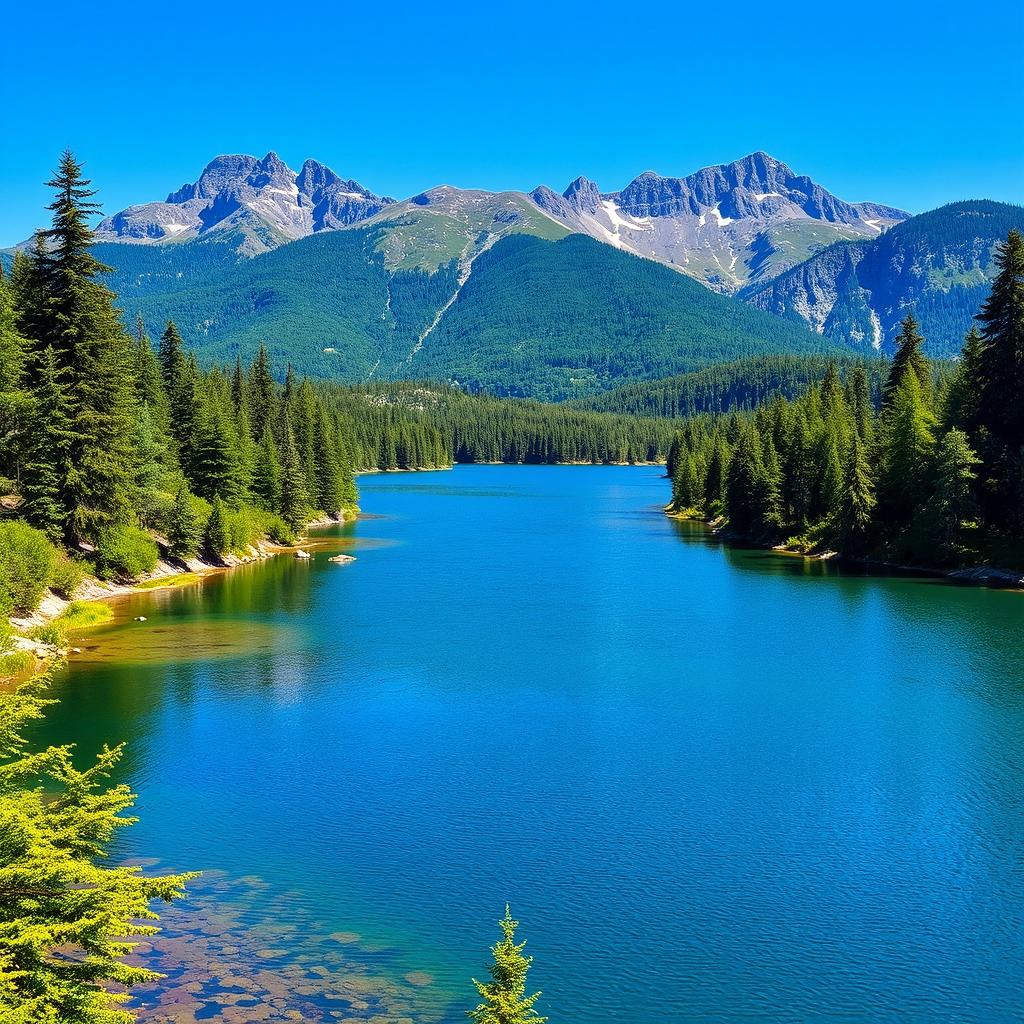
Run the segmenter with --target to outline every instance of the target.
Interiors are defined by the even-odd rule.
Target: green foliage
[[[127,582],[131,582],[155,570],[158,558],[157,545],[146,532],[136,527],[121,525],[113,525],[102,528],[97,539],[95,557],[97,573],[103,578]]]
[[[144,877],[138,867],[103,867],[99,861],[107,854],[118,831],[134,822],[124,814],[135,798],[125,785],[108,786],[106,782],[121,756],[121,748],[105,748],[85,771],[75,767],[68,746],[31,751],[22,737],[25,729],[44,714],[43,680],[36,680],[12,692],[0,692],[0,1020],[17,1024],[129,1024],[135,1016],[119,1007],[128,997],[109,986],[129,987],[158,978],[153,972],[124,963],[139,938],[155,934],[153,901],[177,899],[190,875]]]
[[[926,398],[929,394],[931,383],[931,372],[922,350],[924,339],[918,328],[918,324],[912,314],[908,314],[901,323],[900,331],[896,339],[896,352],[883,389],[883,407],[887,408],[893,405],[896,394],[908,374],[912,373],[916,376],[918,385]]]
[[[81,561],[72,557],[62,550],[58,549],[50,576],[49,587],[66,600],[70,598],[86,575],[86,569]]]
[[[173,318],[207,365],[232,361],[239,350],[251,358],[265,338],[269,340],[268,358],[279,365],[290,361],[301,375],[352,382],[373,378],[453,380],[470,389],[551,400],[594,394],[626,382],[693,370],[719,360],[770,352],[840,352],[845,348],[806,329],[711,292],[685,275],[576,234],[554,242],[521,234],[502,239],[475,259],[470,277],[434,328],[431,324],[458,289],[458,265],[454,259],[427,276],[421,270],[389,269],[377,248],[382,227],[316,234],[250,260],[218,259],[209,241],[170,246],[98,245],[95,251],[120,267],[115,283],[122,297],[151,324]],[[267,417],[252,403],[254,437],[260,438]]]
[[[933,557],[944,564],[957,564],[964,554],[966,531],[977,517],[977,505],[974,491],[975,469],[981,462],[971,447],[966,433],[954,428],[943,436],[939,443],[935,461],[933,498],[920,511],[924,529]]]
[[[218,559],[231,550],[232,544],[231,532],[227,519],[227,514],[223,503],[219,495],[215,495],[211,504],[211,511],[204,530],[203,539],[203,546],[207,554],[213,558]]]
[[[87,222],[97,209],[79,163],[66,151],[55,176],[48,184],[54,191],[52,227],[44,233],[46,244],[34,250],[30,294],[19,297],[22,308],[21,326],[32,352],[39,357],[52,348],[54,370],[67,388],[67,403],[58,426],[68,450],[53,466],[39,458],[25,465],[27,489],[33,489],[35,471],[57,472],[56,480],[45,484],[59,502],[65,539],[70,542],[95,535],[106,524],[131,522],[134,516],[136,450],[132,440],[136,410],[133,353],[110,292],[98,279],[109,270],[91,252],[92,235]],[[46,386],[45,375],[38,384]]]
[[[186,485],[182,484],[177,492],[167,531],[168,553],[175,558],[189,558],[197,554],[202,538],[202,529],[193,498]]]
[[[0,615],[7,615],[14,611],[26,613],[35,609],[53,578],[57,559],[57,550],[44,533],[23,522],[16,521],[0,521]]]
[[[548,1019],[537,1015],[534,1006],[541,993],[526,996],[527,973],[533,958],[522,955],[526,942],[515,943],[515,932],[520,922],[511,919],[510,908],[506,904],[505,915],[498,923],[504,937],[491,949],[493,961],[489,968],[491,982],[473,981],[482,1001],[466,1015],[476,1024],[543,1024]]]

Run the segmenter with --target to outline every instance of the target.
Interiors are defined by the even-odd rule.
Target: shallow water
[[[148,1020],[248,1021],[263,999],[276,1019],[462,1021],[507,899],[537,960],[530,975],[553,1022],[1008,1020],[1024,1015],[1024,679],[1020,664],[1024,595],[957,587],[926,579],[843,575],[823,563],[720,546],[698,525],[671,522],[658,512],[668,486],[651,467],[459,467],[454,472],[363,477],[362,506],[377,517],[335,529],[305,562],[288,557],[118,603],[115,623],[93,631],[62,681],[46,735],[88,749],[126,738],[123,776],[139,791],[140,824],[123,835],[121,855],[159,858],[159,866],[223,871],[195,886],[195,909],[172,909],[154,958],[177,977],[145,995]],[[358,556],[349,566],[326,561],[339,550]],[[211,960],[221,981],[202,979]]]

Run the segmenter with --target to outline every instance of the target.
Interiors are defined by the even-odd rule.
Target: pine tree
[[[844,478],[839,441],[834,432],[828,431],[822,435],[819,447],[818,461],[817,517],[826,518],[834,514],[842,497]]]
[[[286,415],[283,426],[283,445],[281,455],[281,500],[280,515],[294,532],[300,532],[306,524],[310,511],[308,495],[306,489],[306,478],[299,457],[290,423]]]
[[[236,503],[242,495],[237,439],[216,395],[208,393],[205,402],[200,404],[198,421],[195,426],[191,456],[189,460],[189,478],[197,494],[210,500],[217,493],[229,504]]]
[[[740,438],[739,443],[730,463],[726,488],[726,511],[729,518],[730,529],[739,536],[750,539],[758,538],[763,531],[765,511],[762,505],[765,473],[762,461],[760,437],[755,426],[751,424]]]
[[[257,440],[261,438],[266,427],[273,425],[277,417],[277,404],[276,391],[265,346],[261,344],[256,357],[249,371],[248,389],[250,406],[250,415],[253,437]]]
[[[312,455],[312,480],[316,487],[316,501],[319,508],[329,515],[336,516],[341,512],[345,501],[343,476],[341,469],[341,458],[336,439],[331,431],[321,404],[316,404],[313,410]]]
[[[876,503],[870,469],[866,454],[866,444],[858,432],[853,436],[847,457],[846,469],[836,517],[836,523],[840,546],[843,553],[853,557],[860,557],[866,554],[873,513]]]
[[[52,346],[58,366],[67,370],[71,413],[71,468],[61,482],[60,491],[65,507],[64,539],[71,543],[95,534],[105,523],[133,521],[135,461],[133,426],[136,412],[131,348],[109,290],[96,279],[109,270],[93,257],[88,219],[97,209],[79,163],[66,151],[54,179],[47,183],[57,194],[49,208],[53,213],[53,226],[44,233],[48,247],[36,255],[42,308],[31,321],[33,333],[30,339],[38,352]]]
[[[527,974],[533,958],[523,955],[525,942],[515,943],[515,932],[520,922],[511,919],[510,910],[506,905],[504,918],[498,922],[504,936],[492,949],[493,962],[490,967],[491,981],[485,983],[472,979],[482,1001],[466,1015],[476,1024],[544,1024],[547,1018],[539,1016],[534,1008],[540,992],[526,997]]]
[[[182,366],[176,378],[173,390],[169,392],[169,399],[171,432],[176,444],[180,466],[190,480],[194,471],[195,455],[195,437],[197,424],[201,412],[200,389],[200,375],[194,357],[183,358]]]
[[[927,360],[921,350],[924,340],[918,329],[919,325],[913,315],[908,313],[902,322],[900,332],[895,341],[897,348],[888,377],[883,387],[883,408],[887,409],[891,407],[895,399],[896,394],[908,373],[913,372],[918,382],[922,399],[927,402],[931,394],[931,376]]]
[[[242,367],[240,353],[236,357],[231,384],[231,397],[236,417],[240,416],[248,407],[246,382]]]
[[[1024,236],[1015,229],[995,251],[994,260],[997,271],[990,294],[977,318],[982,324],[981,332],[983,343],[979,356],[982,397],[982,422],[997,439],[1014,453],[1024,447]]]
[[[804,415],[798,412],[783,465],[781,495],[787,518],[798,534],[802,534],[808,526],[813,502],[815,470],[810,435]]]
[[[929,545],[928,557],[946,564],[957,562],[961,556],[965,526],[978,514],[974,494],[975,467],[980,463],[976,454],[971,448],[967,434],[959,429],[952,429],[941,438],[936,451],[934,493],[930,501],[922,508],[921,513]]]
[[[141,525],[145,527],[152,526],[159,503],[159,494],[165,471],[164,461],[167,449],[147,402],[141,406],[136,426],[136,439],[137,461],[136,470],[137,514]]]
[[[980,397],[977,438],[989,482],[982,492],[988,517],[1001,527],[1024,532],[1024,236],[1014,229],[996,250],[994,261],[998,271],[991,292],[980,313],[982,343],[977,360]]]
[[[264,429],[262,437],[254,455],[251,488],[254,496],[262,507],[269,511],[277,511],[281,504],[281,468],[275,441],[268,425]]]
[[[25,518],[55,541],[63,536],[67,511],[67,503],[63,489],[76,472],[71,461],[77,436],[71,428],[72,408],[68,385],[69,371],[58,364],[55,350],[49,345],[40,356],[33,395],[34,403],[26,436],[22,488]]]
[[[192,503],[192,497],[186,485],[182,484],[178,490],[170,519],[167,538],[169,554],[177,558],[186,558],[194,556],[198,551],[203,535],[198,518]],[[219,542],[220,538],[213,538]]]
[[[872,408],[867,374],[862,367],[856,367],[850,377],[850,401],[856,430],[862,442],[870,444],[873,434],[873,425]]]
[[[159,362],[161,367],[165,389],[168,395],[174,395],[178,389],[185,366],[186,360],[182,338],[173,319],[168,321],[160,340],[159,353]]]
[[[133,822],[125,814],[135,797],[125,784],[103,788],[121,756],[122,747],[106,748],[84,772],[75,767],[70,746],[52,747],[36,751],[27,746],[23,733],[43,715],[45,679],[39,678],[12,692],[0,694],[0,912],[0,1021],[20,1024],[130,1024],[135,1015],[117,1008],[129,997],[118,990],[158,979],[160,974],[124,964],[135,938],[156,934],[151,902],[178,899],[191,875],[144,877],[138,867],[103,866],[117,833]]]
[[[926,500],[935,443],[934,435],[935,419],[924,403],[916,374],[908,373],[904,377],[883,420],[881,443],[882,472],[879,490],[880,512],[887,528],[894,533],[909,525],[918,504]]]
[[[972,326],[965,339],[958,367],[949,387],[943,409],[943,421],[947,427],[957,427],[972,433],[978,427],[982,398],[982,373],[983,343],[981,335],[976,326]]]
[[[211,512],[206,524],[203,536],[203,546],[207,554],[215,559],[219,559],[229,551],[231,545],[229,528],[223,503],[219,495],[214,494],[211,504]]]
[[[720,438],[712,450],[705,479],[704,493],[706,513],[710,515],[720,515],[724,506],[726,494],[726,485],[731,455],[729,448],[725,440]]]

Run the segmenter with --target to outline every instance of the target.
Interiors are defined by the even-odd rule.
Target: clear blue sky
[[[310,155],[379,192],[404,197],[435,184],[528,189],[542,182],[560,189],[583,172],[611,192],[647,168],[676,176],[762,148],[849,200],[874,199],[918,212],[955,199],[985,197],[1024,203],[1024,4],[1017,0],[970,4],[939,2],[779,3],[503,4],[244,4],[82,3],[9,4],[0,29],[0,66],[5,84],[0,135],[0,246],[25,238],[42,221],[46,179],[61,149],[69,144],[85,163],[107,211],[160,197],[189,180],[218,152],[277,153],[294,168]]]

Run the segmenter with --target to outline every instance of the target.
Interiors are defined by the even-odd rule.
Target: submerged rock
[[[355,561],[356,560],[354,556],[344,554],[341,554],[330,557],[327,561],[338,564],[347,564]]]
[[[300,549],[295,551],[295,557],[298,559],[308,559],[312,556],[305,550]]]

